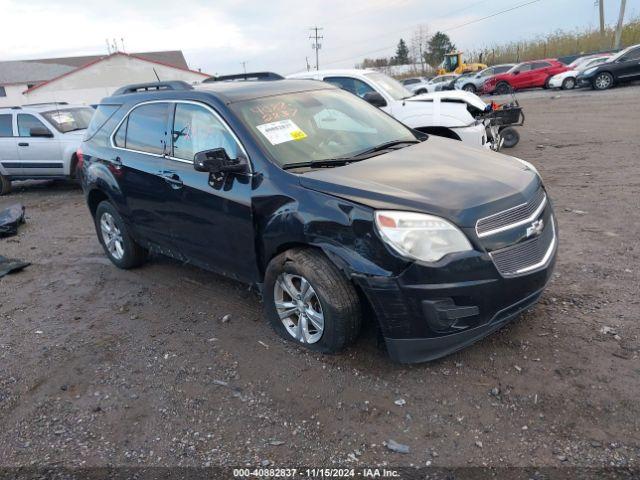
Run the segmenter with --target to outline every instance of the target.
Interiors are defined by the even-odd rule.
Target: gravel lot
[[[31,266],[0,281],[0,466],[54,465],[72,466],[137,465],[331,465],[540,466],[638,466],[640,450],[640,340],[640,163],[640,86],[603,92],[539,93],[522,97],[527,117],[520,145],[508,152],[534,163],[542,173],[555,204],[560,226],[561,245],[554,279],[538,305],[508,327],[460,353],[429,364],[406,366],[391,363],[370,330],[345,354],[319,357],[280,340],[262,318],[260,301],[243,285],[161,257],[134,271],[118,271],[103,255],[80,190],[66,183],[25,183],[0,201],[0,208],[19,200],[27,206],[27,222],[16,237],[0,240],[0,254],[33,262]],[[389,439],[408,446],[409,453],[397,453],[388,448]]]

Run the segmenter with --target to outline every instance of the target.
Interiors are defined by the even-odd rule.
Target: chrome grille
[[[550,225],[546,226],[542,234],[530,240],[499,250],[491,252],[490,255],[496,267],[502,276],[509,277],[530,273],[538,269],[546,267],[550,260],[556,246],[556,241],[555,224],[552,216],[549,216]]]
[[[484,237],[519,226],[532,221],[536,219],[544,209],[546,202],[546,194],[541,187],[533,198],[527,202],[514,207],[481,219],[476,222],[476,232],[480,238]]]

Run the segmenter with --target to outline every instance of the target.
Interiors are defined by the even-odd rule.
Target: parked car
[[[469,76],[459,78],[455,81],[454,85],[456,89],[468,91],[474,93],[480,91],[482,86],[487,79],[492,76],[497,74],[506,72],[514,66],[514,64],[502,64],[489,67]]]
[[[157,92],[124,88],[102,102],[82,145],[82,185],[99,239],[109,260],[124,270],[142,264],[152,250],[259,287],[267,319],[281,337],[318,352],[337,352],[358,337],[364,313],[378,324],[392,358],[402,362],[425,361],[444,356],[476,341],[505,325],[537,301],[551,276],[557,249],[557,225],[542,180],[532,165],[517,159],[415,131],[359,98],[325,82],[288,80],[263,82],[226,82],[195,86],[165,83]]]
[[[408,90],[394,79],[382,73],[372,70],[341,69],[337,70],[326,70],[305,72],[288,76],[291,79],[311,79],[322,80],[340,87],[364,99],[388,113],[405,124],[422,132],[460,140],[468,144],[481,147],[490,148],[491,144],[487,138],[484,124],[475,120],[462,103],[451,103],[434,105],[433,101],[429,99],[423,99]]]
[[[568,70],[568,67],[562,63],[554,59],[543,60],[524,62],[516,65],[506,72],[489,77],[482,86],[482,92],[486,94],[505,94],[515,90],[530,88],[548,88],[548,82],[552,76]]]
[[[607,55],[603,56],[597,56],[589,57],[585,59],[581,58],[568,65],[569,70],[553,76],[549,81],[549,88],[568,90],[575,88],[577,85],[577,76],[582,72],[592,67],[608,61],[611,55]]]
[[[640,44],[628,47],[614,55],[606,62],[589,68],[582,72],[577,77],[577,81],[580,86],[590,86],[594,89],[599,90],[605,90],[617,84],[640,79]]]
[[[447,85],[454,80],[460,76],[457,74],[444,74],[435,77],[431,79],[425,84],[418,88],[411,89],[416,94],[426,93],[430,93],[440,91]]]
[[[400,82],[406,87],[409,88],[414,85],[428,82],[429,79],[424,77],[413,77],[411,78],[404,79]]]
[[[94,111],[91,107],[62,104],[40,104],[31,106],[0,108],[0,196],[10,192],[12,180],[76,178],[77,157],[76,151],[80,144],[85,130],[92,118]]]

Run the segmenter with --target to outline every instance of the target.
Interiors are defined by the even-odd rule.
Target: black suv
[[[597,90],[605,90],[615,85],[629,81],[640,80],[640,44],[628,47],[614,55],[606,62],[590,68],[580,73],[576,78],[578,86],[590,86]]]
[[[216,82],[193,87],[176,82],[125,87],[100,103],[81,148],[83,187],[102,247],[113,263],[122,269],[140,266],[151,250],[256,285],[262,293],[266,315],[276,331],[283,337],[320,352],[337,352],[357,337],[364,316],[377,322],[392,358],[405,363],[436,359],[470,344],[504,325],[537,300],[551,275],[557,248],[557,227],[549,200],[536,169],[522,160],[414,131],[352,94],[313,79],[248,82]]]

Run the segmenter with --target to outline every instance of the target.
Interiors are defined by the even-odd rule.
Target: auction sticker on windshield
[[[306,138],[307,136],[291,119],[284,120],[263,124],[256,127],[269,141],[272,145],[276,145],[290,141],[296,140],[297,141]]]

